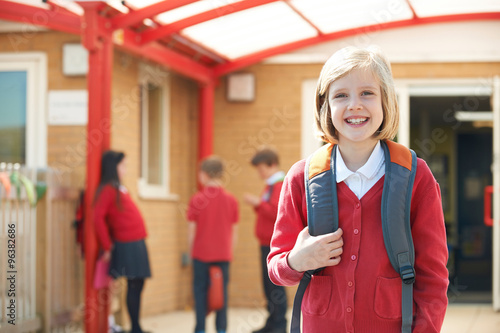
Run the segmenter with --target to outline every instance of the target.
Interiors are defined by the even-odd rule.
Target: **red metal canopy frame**
[[[132,53],[156,62],[202,84],[209,84],[227,74],[261,61],[266,58],[321,43],[360,34],[365,34],[384,30],[429,24],[465,21],[500,20],[500,12],[469,13],[434,16],[421,18],[415,15],[409,19],[366,26],[323,34],[311,21],[306,19],[300,12],[285,0],[246,0],[226,5],[194,15],[173,23],[151,27],[137,28],[145,18],[149,18],[156,22],[154,18],[163,12],[181,7],[197,0],[171,0],[158,3],[124,14],[110,8],[106,3],[99,1],[89,2],[99,4],[96,8],[102,19],[102,24],[97,28],[100,32],[108,34],[119,33],[124,38],[112,38],[116,46]],[[217,53],[205,46],[195,42],[190,43],[194,53],[190,56],[173,48],[169,45],[164,43],[169,37],[176,36],[182,29],[233,13],[278,1],[286,3],[318,31],[318,36],[270,48],[231,60],[221,55],[216,55],[218,60],[211,64],[207,64],[197,61],[196,52]],[[82,35],[84,28],[84,17],[79,16],[53,4],[51,9],[46,9],[4,0],[0,0],[0,19],[32,24],[59,31]],[[79,5],[83,7],[86,2],[82,1]],[[86,10],[83,16],[88,15]],[[115,14],[110,16],[110,11]]]
[[[89,96],[88,106],[87,149],[85,248],[85,328],[86,332],[107,332],[108,291],[96,291],[93,287],[94,266],[97,256],[98,246],[91,217],[93,213],[92,202],[100,178],[100,161],[102,152],[110,147],[110,107],[112,62],[113,56],[113,43],[124,50],[153,61],[200,83],[199,100],[199,151],[198,155],[200,159],[211,154],[213,149],[213,116],[215,83],[222,76],[259,62],[268,57],[292,51],[309,46],[354,35],[418,25],[448,22],[482,20],[500,20],[500,12],[447,15],[421,18],[416,15],[409,19],[324,34],[290,4],[284,0],[246,0],[201,13],[167,25],[162,25],[155,21],[155,15],[195,2],[195,0],[173,0],[161,2],[124,14],[120,13],[101,1],[87,1],[77,2],[85,11],[81,17],[49,1],[51,9],[45,9],[8,1],[0,0],[0,19],[36,25],[55,30],[80,35],[83,44],[89,52],[89,70],[87,81]],[[282,1],[287,4],[318,31],[318,36],[283,45],[278,46],[230,60],[203,46],[178,35],[182,29],[229,14],[270,3],[277,1]],[[142,26],[142,21],[148,18],[157,24],[153,27]],[[181,41],[182,47],[176,48],[170,46]],[[113,38],[115,32],[120,38]],[[205,57],[204,62],[198,60]]]

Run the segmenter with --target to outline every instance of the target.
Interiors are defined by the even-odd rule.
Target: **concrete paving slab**
[[[493,311],[491,304],[452,304],[448,308],[444,323],[442,328],[441,333],[500,333],[500,314]],[[190,311],[179,311],[161,315],[142,319],[142,325],[144,330],[156,333],[183,332],[189,333],[193,331],[194,327],[194,312]],[[263,325],[267,314],[263,308],[231,308],[228,312],[228,333],[249,333]],[[207,333],[216,333],[215,328],[215,315],[212,314],[207,317]],[[289,309],[288,315],[290,318],[291,312]]]

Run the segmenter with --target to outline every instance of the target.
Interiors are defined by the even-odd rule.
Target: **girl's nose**
[[[362,108],[362,104],[360,98],[356,96],[352,96],[349,101],[348,108],[349,110],[354,111],[361,110]]]

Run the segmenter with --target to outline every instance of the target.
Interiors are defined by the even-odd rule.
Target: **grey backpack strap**
[[[413,317],[413,284],[415,280],[414,259],[414,249],[411,232],[410,218],[412,190],[417,167],[417,158],[415,152],[410,150],[411,154],[411,165],[410,169],[392,161],[387,143],[382,141],[385,157],[385,176],[381,208],[383,233],[386,250],[393,268],[399,273],[402,280],[402,333],[411,333]],[[404,227],[400,226],[403,222]]]
[[[308,227],[310,235],[315,236],[331,233],[337,230],[339,225],[338,218],[338,206],[336,182],[335,167],[336,150],[338,146],[334,146],[331,150],[330,160],[330,164],[328,169],[310,178],[309,170],[312,158],[314,154],[309,157],[306,163],[305,172],[305,187],[307,210],[307,217]]]
[[[338,229],[338,207],[335,168],[335,158],[336,146],[331,149],[329,161],[329,166],[324,166],[322,172],[312,175],[310,173],[311,164],[315,163],[314,158],[316,152],[307,159],[304,172],[308,227],[310,235],[316,236],[333,232]],[[303,297],[313,275],[322,270],[322,268],[305,272],[296,293],[293,306],[290,333],[301,333],[301,306]],[[326,149],[329,147],[324,147],[320,149]]]

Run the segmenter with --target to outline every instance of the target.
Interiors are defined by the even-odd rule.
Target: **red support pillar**
[[[209,82],[211,83],[204,84],[200,86],[199,101],[199,150],[198,155],[199,161],[213,153],[213,129],[214,107],[215,82]]]
[[[105,19],[98,14],[103,2],[79,2],[85,11],[82,21],[82,42],[89,53],[89,69],[87,77],[88,103],[87,150],[85,205],[84,243],[85,255],[85,314],[84,321],[86,333],[106,333],[108,329],[109,290],[104,289],[98,290],[94,289],[93,284],[95,265],[99,250],[94,227],[93,214],[93,201],[100,177],[100,164],[102,152],[110,147],[110,108],[111,80],[113,49],[111,38],[111,33],[104,28]]]

